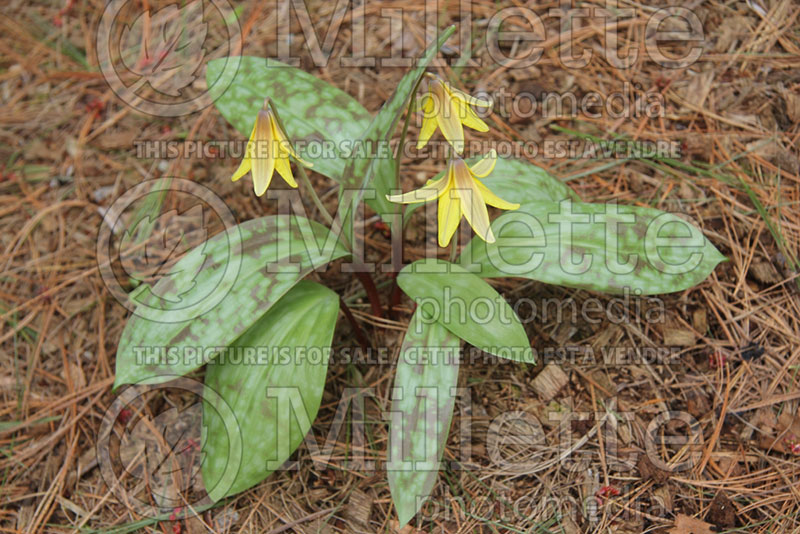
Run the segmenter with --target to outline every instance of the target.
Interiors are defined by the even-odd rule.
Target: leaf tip
[[[416,512],[407,508],[402,511],[397,507],[397,503],[395,506],[397,511],[398,519],[398,530],[404,528],[413,518]]]
[[[532,347],[529,346],[523,350],[522,361],[527,364],[536,365],[536,357]]]
[[[117,393],[119,388],[122,386],[131,383],[119,376],[116,376],[115,380],[112,386],[111,391],[113,393]]]
[[[117,393],[120,388],[126,385],[131,385],[136,382],[136,378],[133,376],[123,368],[124,369],[117,369],[115,375],[115,379],[111,389],[112,393]]]

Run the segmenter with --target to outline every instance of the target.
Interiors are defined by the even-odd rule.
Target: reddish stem
[[[363,286],[367,294],[367,296],[371,305],[373,315],[379,318],[383,316],[383,310],[378,291],[371,276],[365,272],[356,272],[355,275]]]
[[[355,336],[365,354],[369,354],[369,342],[362,329],[361,329],[351,311],[343,299],[340,296],[340,306],[352,328]]]
[[[391,319],[395,319],[395,308],[397,308],[401,302],[402,294],[397,282],[397,273],[392,273],[392,283],[390,295],[390,299],[388,311],[388,314]]]

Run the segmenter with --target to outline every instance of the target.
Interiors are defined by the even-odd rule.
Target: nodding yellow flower
[[[272,109],[266,102],[264,107],[259,111],[250,137],[246,147],[245,155],[240,165],[230,180],[236,181],[251,171],[256,196],[261,196],[265,193],[271,182],[275,169],[288,185],[294,188],[298,186],[293,176],[289,160],[290,156],[302,164],[311,168],[311,164],[303,160],[296,154],[281,127]]]
[[[470,168],[462,158],[455,157],[450,160],[444,176],[440,179],[430,182],[418,190],[399,195],[387,195],[387,199],[393,202],[405,204],[430,201],[438,199],[438,242],[441,247],[447,247],[458,226],[463,214],[478,236],[489,243],[495,242],[495,237],[491,229],[487,205],[506,210],[516,210],[520,204],[508,202],[498,197],[487,188],[479,179],[488,176],[496,166],[497,152],[493,150]]]
[[[423,96],[422,101],[423,121],[417,145],[418,150],[422,148],[427,144],[438,125],[447,141],[451,144],[458,154],[463,153],[464,141],[463,125],[481,132],[485,132],[489,129],[485,122],[477,116],[470,106],[491,107],[492,101],[477,98],[455,88],[435,75],[428,73],[429,80],[428,93]]]

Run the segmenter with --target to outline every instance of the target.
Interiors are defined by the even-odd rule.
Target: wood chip
[[[555,397],[562,388],[568,383],[569,379],[568,375],[563,371],[559,365],[552,363],[545,366],[541,372],[534,378],[531,385],[534,390],[545,402]]]
[[[692,330],[671,325],[665,325],[663,330],[664,342],[666,346],[680,347],[691,346],[695,344],[696,340],[696,335]]]
[[[360,490],[356,489],[351,494],[347,504],[343,511],[344,518],[362,527],[367,526],[371,512],[372,500],[366,493]]]
[[[701,334],[705,335],[708,331],[708,327],[707,310],[704,308],[696,308],[692,314],[692,324],[695,330]]]

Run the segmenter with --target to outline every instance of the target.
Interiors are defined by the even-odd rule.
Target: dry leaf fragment
[[[674,526],[667,532],[670,534],[717,534],[711,529],[712,525],[701,520],[680,513],[676,518]]]
[[[733,528],[736,523],[736,513],[734,505],[724,493],[721,492],[716,495],[711,504],[707,517],[712,523],[722,530]]]
[[[637,464],[638,470],[643,480],[652,480],[657,484],[661,484],[668,480],[670,476],[670,473],[655,466],[645,453],[639,457]]]

